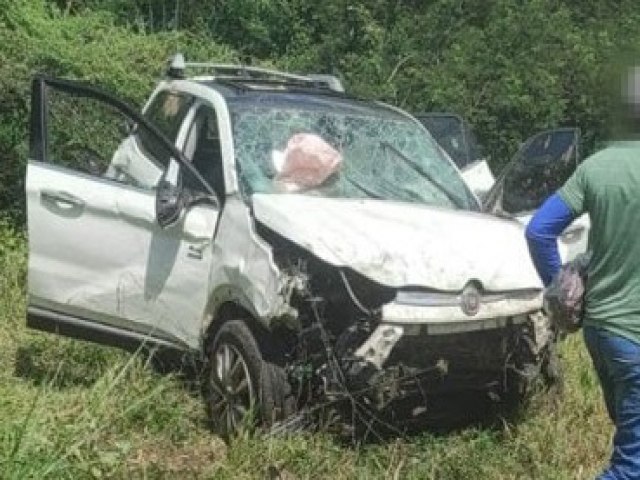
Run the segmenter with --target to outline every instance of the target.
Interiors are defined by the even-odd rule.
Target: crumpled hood
[[[391,287],[420,286],[443,291],[461,291],[470,280],[479,281],[485,290],[493,292],[526,289],[538,289],[542,286],[529,257],[522,224],[481,214],[385,201],[329,198],[290,194],[254,194],[253,199],[254,213],[258,221],[328,263],[337,266],[348,267],[377,282]]]

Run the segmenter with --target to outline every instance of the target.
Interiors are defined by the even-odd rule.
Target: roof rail
[[[200,69],[205,70],[216,76],[248,78],[256,78],[265,77],[275,79],[291,80],[304,82],[312,80],[309,77],[277,71],[259,67],[239,65],[196,62],[186,62],[184,67],[194,69]]]
[[[312,79],[313,81],[325,83],[327,87],[334,91],[344,93],[345,91],[344,87],[338,77],[334,75],[326,74],[308,74],[308,78]]]
[[[178,53],[171,60],[167,73],[170,78],[184,78],[185,69],[196,70],[203,70],[217,78],[228,81],[275,81],[284,84],[290,83],[315,88],[325,88],[342,94],[345,90],[337,76],[322,74],[299,75],[260,67],[241,65],[201,62],[185,62],[183,55]]]

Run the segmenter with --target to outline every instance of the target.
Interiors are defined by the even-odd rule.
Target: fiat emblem
[[[465,314],[469,316],[473,316],[477,314],[480,308],[480,294],[477,287],[473,284],[468,284],[463,290],[460,299],[460,305],[462,310]]]

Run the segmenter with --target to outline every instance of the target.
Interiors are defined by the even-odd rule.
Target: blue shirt
[[[547,199],[531,220],[526,230],[526,237],[531,257],[535,267],[545,286],[549,285],[561,267],[561,261],[556,240],[571,223],[575,217],[572,211],[562,198],[556,193]]]

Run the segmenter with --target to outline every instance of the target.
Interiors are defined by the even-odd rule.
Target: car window
[[[508,213],[515,214],[532,211],[540,207],[544,200],[563,185],[576,168],[578,159],[576,131],[570,129],[545,132],[536,135],[527,142],[515,158],[510,168],[506,172],[503,180],[504,184],[503,190],[502,209]]]
[[[183,150],[184,155],[203,178],[214,190],[222,202],[225,193],[223,167],[217,118],[215,110],[210,105],[200,105],[197,109],[186,139]],[[205,192],[202,184],[194,176],[186,174],[184,180],[184,186],[193,190]]]
[[[82,173],[141,188],[151,189],[155,187],[164,169],[161,163],[166,163],[172,155],[170,150],[154,132],[142,123],[136,126],[135,134],[131,134],[133,121],[111,102],[93,96],[75,92],[73,88],[48,88],[45,96],[46,108],[43,113],[45,117],[43,136],[43,155],[41,160]],[[153,155],[142,154],[135,146],[137,137],[145,138],[153,147]]]
[[[81,97],[66,92],[50,89],[47,93],[46,99],[47,105],[46,132],[47,156],[43,159],[60,166],[100,177],[108,169],[112,155],[117,149],[125,134],[122,129],[125,124],[125,119],[109,105],[91,98]]]
[[[144,113],[144,117],[161,131],[170,141],[175,142],[183,122],[190,108],[194,102],[194,97],[186,93],[173,91],[160,91],[153,99],[147,108]],[[159,162],[163,169],[169,163],[169,155],[158,143],[154,136],[147,129],[142,129],[136,133],[136,139],[140,148],[155,161]]]
[[[461,117],[451,114],[424,114],[416,117],[427,129],[438,143],[447,153],[459,168],[463,169],[470,164],[482,158],[482,151],[473,133],[467,124]]]

